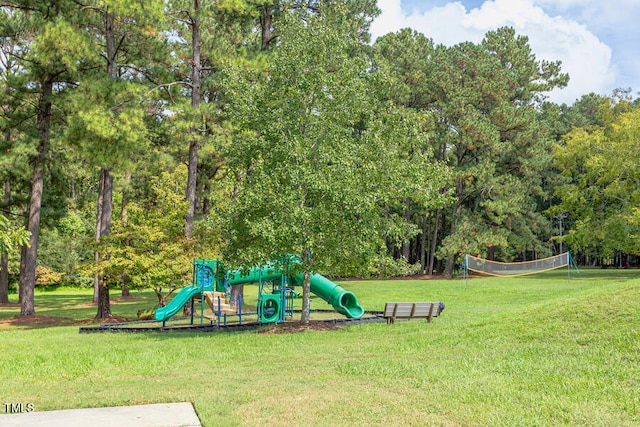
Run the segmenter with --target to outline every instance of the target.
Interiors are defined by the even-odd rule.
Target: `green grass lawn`
[[[418,321],[353,325],[336,330],[266,335],[255,331],[211,333],[78,334],[78,325],[38,327],[0,326],[0,399],[6,403],[33,403],[37,411],[73,408],[183,401],[193,402],[204,426],[232,425],[333,426],[353,425],[518,426],[639,426],[640,420],[640,271],[584,270],[569,281],[565,270],[531,277],[501,279],[352,281],[341,282],[344,288],[353,291],[366,310],[381,310],[386,301],[444,301],[446,311],[431,323]],[[85,303],[92,298],[88,290],[63,289],[36,293],[36,314],[85,319],[95,316],[96,308]],[[115,316],[135,317],[136,310],[155,304],[152,292],[132,293],[141,299],[117,302],[111,307]],[[0,308],[0,320],[19,314],[19,308]],[[314,298],[312,308],[328,308],[323,302]],[[247,297],[254,290],[246,286]]]

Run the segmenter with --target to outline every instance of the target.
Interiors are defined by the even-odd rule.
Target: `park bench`
[[[391,324],[395,322],[396,319],[425,319],[429,322],[431,322],[433,318],[438,316],[444,309],[444,304],[439,302],[386,302],[383,317],[387,319],[387,324]]]

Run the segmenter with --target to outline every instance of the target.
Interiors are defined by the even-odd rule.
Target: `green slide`
[[[364,310],[359,304],[355,295],[351,292],[347,291],[337,284],[319,274],[313,274],[310,279],[310,288],[311,292],[330,304],[338,312],[349,318],[360,318],[364,314]],[[247,283],[254,283],[261,281],[281,280],[282,275],[282,271],[280,271],[271,264],[268,264],[260,269],[256,267],[251,269],[245,274],[239,271],[231,271],[227,280],[229,285],[237,285]],[[292,285],[297,286],[302,286],[303,282],[303,273],[292,278]]]
[[[342,287],[321,275],[316,273],[311,276],[310,281],[310,291],[332,305],[335,310],[348,318],[360,318],[364,314],[364,310],[359,304],[357,298],[353,293],[342,288]],[[302,285],[303,279],[303,274],[295,278],[295,281]]]
[[[175,296],[166,306],[156,309],[155,314],[155,319],[158,321],[165,321],[174,315],[194,296],[200,293],[203,289],[199,286],[195,286],[191,285],[184,288],[178,292]],[[203,291],[212,291],[213,287],[205,287]]]

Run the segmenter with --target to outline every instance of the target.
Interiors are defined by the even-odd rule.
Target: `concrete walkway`
[[[116,407],[63,410],[0,415],[0,427],[84,427],[88,426],[103,427],[203,427],[191,403],[183,402],[181,403],[169,403]]]

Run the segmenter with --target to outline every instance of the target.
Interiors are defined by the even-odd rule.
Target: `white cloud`
[[[399,0],[379,0],[378,4],[382,11],[382,15],[373,22],[372,31],[374,38],[409,26],[437,42],[450,46],[463,41],[480,42],[487,32],[502,26],[511,26],[520,34],[528,36],[530,44],[537,58],[554,61],[562,60],[562,71],[569,73],[571,79],[568,88],[550,93],[550,99],[555,102],[564,102],[571,103],[583,95],[592,92],[608,95],[616,80],[617,71],[612,64],[612,49],[602,42],[585,26],[573,20],[558,16],[550,16],[540,7],[534,5],[534,0],[488,0],[480,7],[469,11],[459,2],[452,2],[442,7],[435,7],[425,12],[406,13],[402,11]],[[567,8],[576,4],[578,0],[565,0]]]

